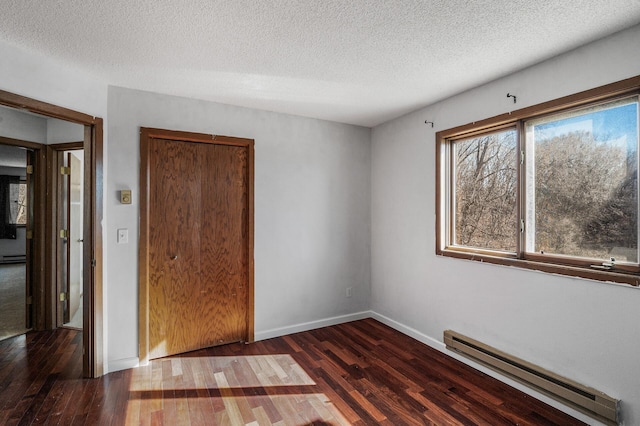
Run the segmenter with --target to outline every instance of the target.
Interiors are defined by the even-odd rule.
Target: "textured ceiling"
[[[367,126],[372,126],[602,37],[640,23],[640,0],[242,0],[1,0],[0,5],[0,40],[61,59],[114,85]]]

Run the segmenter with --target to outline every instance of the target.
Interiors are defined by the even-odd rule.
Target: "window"
[[[640,76],[624,81],[473,124],[437,133],[437,225],[437,253],[442,255],[512,265],[558,273],[636,285],[640,284],[640,260],[638,250],[639,225],[638,216],[640,198],[638,192],[639,100]]]
[[[517,133],[514,128],[458,140],[452,145],[455,175],[454,180],[453,216],[455,221],[453,244],[462,247],[472,247],[500,251],[517,252],[517,240],[515,230],[517,219]]]
[[[20,176],[0,175],[0,239],[17,239],[17,227],[26,224],[26,184],[21,184]]]
[[[17,225],[26,225],[26,202],[27,188],[25,182],[18,183],[12,183],[9,185],[10,193],[10,223]]]

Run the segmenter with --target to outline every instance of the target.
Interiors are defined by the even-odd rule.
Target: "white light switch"
[[[128,244],[128,229],[118,229],[117,232],[117,243],[120,244]]]

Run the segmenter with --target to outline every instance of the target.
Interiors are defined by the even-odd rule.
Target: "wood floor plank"
[[[115,405],[114,401],[117,397],[117,392],[112,391],[113,385],[118,379],[122,375],[120,371],[116,373],[104,376],[96,380],[97,382],[95,391],[93,395],[93,401],[84,414],[87,422],[93,424],[110,423],[115,411]]]
[[[161,364],[161,378],[162,400],[163,424],[169,425],[173,425],[177,424],[177,415],[175,393],[173,382],[171,363],[171,359],[164,359],[159,360]]]
[[[82,333],[74,330],[32,332],[0,342],[0,424],[7,425],[268,425],[446,425],[579,425],[583,423],[555,409],[372,319],[367,319],[248,344],[241,343],[205,349],[190,353],[151,361],[148,365],[109,374],[98,379],[82,379]]]
[[[54,373],[47,376],[42,386],[38,391],[36,395],[34,395],[29,406],[24,413],[20,422],[20,424],[27,425],[33,424],[38,413],[41,409],[47,399],[50,392],[58,380],[58,375]]]
[[[55,425],[68,425],[72,424],[76,413],[79,407],[78,403],[82,398],[89,383],[87,380],[80,380],[74,384],[76,385],[71,387],[71,391],[68,399],[63,409],[57,417],[53,419],[56,420]]]

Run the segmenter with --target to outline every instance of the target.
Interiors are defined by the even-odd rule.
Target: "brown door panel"
[[[148,198],[148,332],[149,358],[155,358],[235,341],[247,339],[248,281],[248,220],[249,216],[248,165],[247,147],[232,146],[161,139],[151,139],[148,146],[149,184]]]

